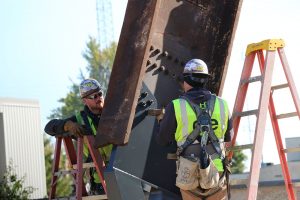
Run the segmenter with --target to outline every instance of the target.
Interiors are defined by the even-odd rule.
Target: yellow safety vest
[[[175,139],[177,143],[177,147],[183,145],[186,140],[188,136],[193,130],[193,126],[197,119],[196,114],[190,105],[186,100],[180,98],[172,101],[174,107],[177,124],[175,135]],[[226,132],[228,125],[229,112],[228,107],[226,101],[218,97],[216,97],[214,108],[213,112],[211,116],[212,124],[212,128],[214,131],[214,133],[219,140],[219,142],[224,142],[224,136]],[[222,160],[218,157],[213,160],[214,164],[219,171],[224,171]]]
[[[112,144],[105,146],[101,148],[99,148],[99,151],[101,155],[103,160],[106,162],[108,162],[110,158],[111,153],[113,146]],[[94,136],[97,134],[96,128],[92,120],[88,115],[87,117],[88,121],[91,128]],[[84,120],[83,120],[81,115],[80,112],[78,113],[76,113],[76,118],[79,124],[84,125],[85,125]],[[86,144],[84,144],[83,151],[83,153],[86,159],[88,156],[89,152],[88,148]],[[100,183],[100,179],[97,174],[98,173],[94,173],[93,175],[95,183]]]

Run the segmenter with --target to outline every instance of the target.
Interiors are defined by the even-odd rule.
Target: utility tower
[[[114,40],[114,32],[112,14],[112,5],[111,0],[96,0],[97,18],[98,38],[97,37],[99,44],[100,42],[100,48],[103,49],[109,46]]]

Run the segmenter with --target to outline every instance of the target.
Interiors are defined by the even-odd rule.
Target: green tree
[[[13,165],[12,161],[10,161],[9,165],[6,171],[2,176],[0,182],[0,199],[8,199],[21,200],[25,200],[29,199],[30,194],[32,194],[35,189],[32,187],[24,187],[25,176],[19,178],[15,171],[15,167]]]
[[[90,39],[85,50],[82,55],[87,60],[88,64],[86,67],[86,69],[89,75],[87,76],[94,78],[99,81],[103,88],[104,92],[106,92],[115,55],[117,45],[113,42],[109,47],[101,51],[100,46],[94,38],[90,37]],[[69,92],[65,97],[58,100],[62,105],[62,107],[57,108],[53,110],[51,115],[50,115],[49,119],[58,118],[64,118],[68,117],[81,110],[83,105],[82,104],[79,92],[79,85],[73,82]],[[87,77],[84,76],[81,71],[79,76],[80,82]]]
[[[58,100],[62,105],[62,106],[52,110],[52,114],[50,115],[49,119],[60,118],[66,118],[72,115],[74,115],[74,113],[79,112],[82,108],[83,104],[82,104],[79,92],[79,85],[75,83],[72,83],[72,85],[70,89],[70,91],[65,97]]]
[[[114,59],[117,45],[113,42],[109,47],[101,51],[100,50],[100,46],[96,41],[95,39],[90,37],[90,41],[87,43],[87,47],[84,53],[83,52],[83,57],[88,61],[88,65],[86,68],[89,73],[89,76],[94,78],[97,79],[104,89],[106,91],[107,88]]]
[[[247,157],[243,152],[239,150],[240,151],[234,151],[234,153],[232,159],[232,164],[231,169],[232,173],[243,173],[245,169],[244,161],[248,158]]]

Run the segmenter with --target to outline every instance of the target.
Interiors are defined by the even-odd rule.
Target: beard
[[[98,100],[94,105],[90,105],[90,107],[89,107],[91,111],[95,114],[101,114],[103,109],[104,103],[102,100]]]

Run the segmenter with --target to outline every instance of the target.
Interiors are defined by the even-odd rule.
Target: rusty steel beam
[[[227,66],[233,39],[242,2],[242,0],[226,0],[222,1],[216,0],[128,0],[128,4],[109,84],[104,108],[99,125],[95,143],[95,147],[103,146],[109,143],[120,145],[128,143],[133,123],[143,81],[154,97],[157,107],[160,108],[167,105],[171,100],[177,97],[180,93],[182,78],[181,74],[185,63],[192,58],[201,58],[206,62],[212,75],[212,79],[209,83],[208,88],[219,95],[222,92],[223,84],[226,77]]]
[[[144,56],[146,53],[147,46],[150,46],[149,42],[150,32],[157,4],[157,0],[129,0],[128,3],[122,29],[110,80],[105,105],[100,122],[104,126],[98,127],[98,133],[96,137],[95,146],[98,147],[109,143],[120,144],[127,143],[130,133],[132,123],[134,116],[134,111],[136,106],[137,98],[141,85],[144,72],[141,67],[144,65]],[[115,126],[117,122],[118,126]]]

